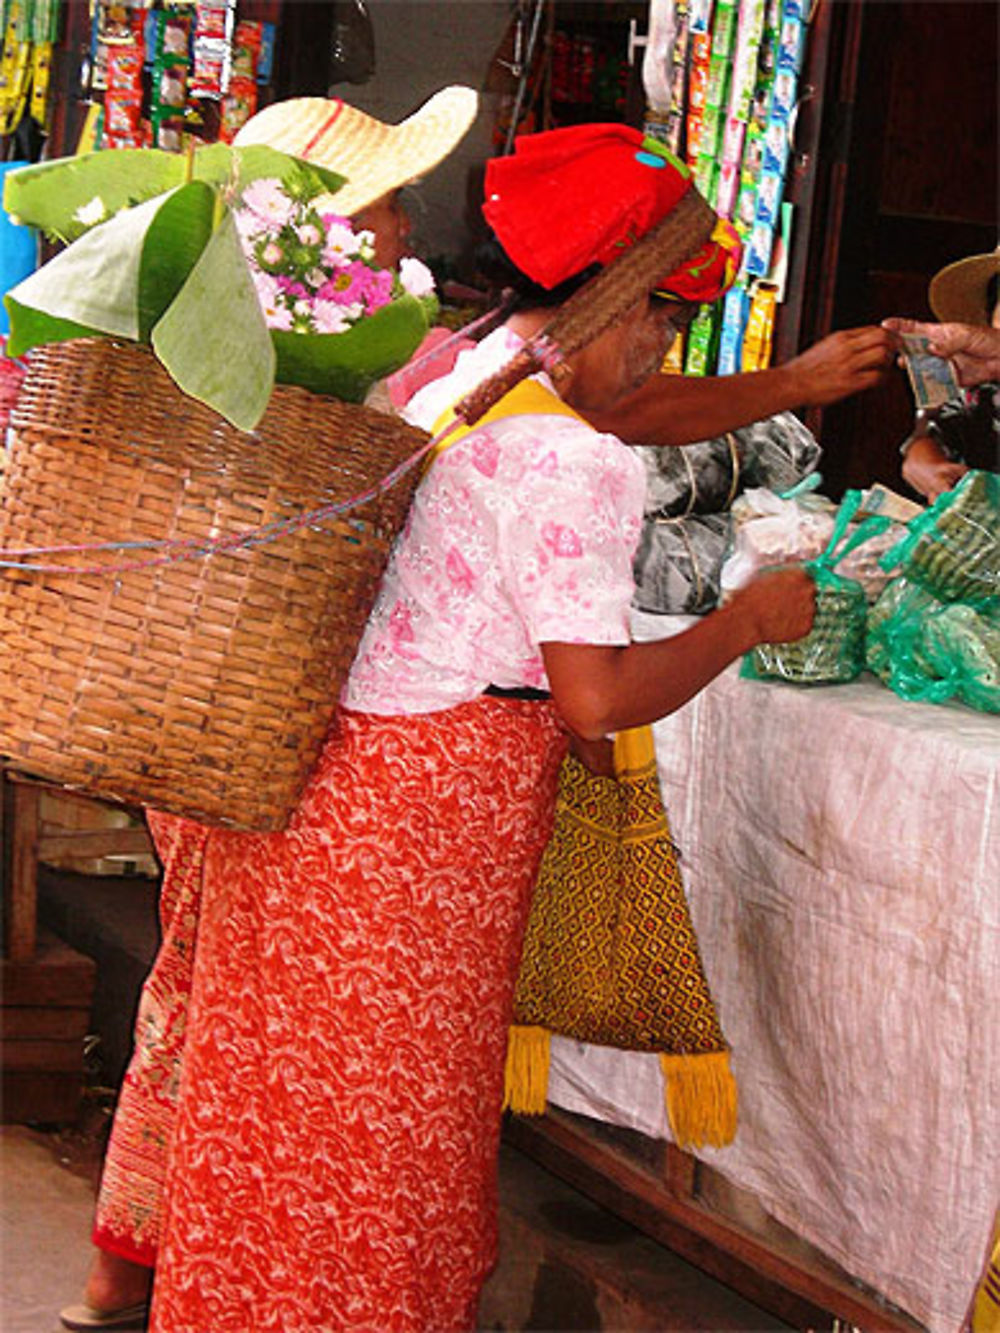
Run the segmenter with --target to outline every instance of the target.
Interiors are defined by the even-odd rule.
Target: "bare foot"
[[[112,1311],[138,1304],[148,1299],[153,1275],[152,1269],[97,1248],[84,1293],[84,1302],[99,1311]]]

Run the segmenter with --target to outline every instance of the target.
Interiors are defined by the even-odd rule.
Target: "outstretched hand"
[[[893,364],[898,347],[895,339],[887,330],[878,326],[864,326],[859,328],[840,330],[827,336],[788,362],[784,370],[794,376],[799,390],[797,400],[806,406],[824,406],[877,385],[883,381]]]
[[[960,384],[970,387],[992,380],[1000,380],[1000,330],[984,325],[924,322],[902,318],[891,318],[883,321],[882,327],[891,334],[909,333],[927,337],[931,353],[952,361]]]

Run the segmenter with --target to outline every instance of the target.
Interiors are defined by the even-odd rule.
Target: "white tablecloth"
[[[960,707],[905,703],[868,675],[849,685],[809,689],[742,680],[735,666],[656,730],[661,780],[706,967],[733,1056],[740,1089],[740,1128],[734,1145],[698,1155],[758,1198],[772,1215],[938,1333],[954,1333],[965,1313],[1000,1197],[1000,719]],[[556,1040],[549,1099],[560,1107],[667,1138],[657,1058]],[[665,620],[639,616],[636,630],[647,638],[664,632]]]

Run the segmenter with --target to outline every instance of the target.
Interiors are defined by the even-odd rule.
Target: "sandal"
[[[66,1307],[59,1313],[59,1318],[64,1328],[71,1330],[107,1330],[146,1329],[149,1312],[149,1301],[148,1300],[115,1310],[101,1310],[84,1303]]]

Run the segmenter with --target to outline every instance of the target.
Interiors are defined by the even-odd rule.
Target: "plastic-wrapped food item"
[[[743,427],[736,432],[744,457],[744,486],[749,487],[766,487],[779,493],[788,490],[817,468],[822,451],[818,441],[794,413],[785,411]]]
[[[786,491],[814,470],[822,451],[817,441],[793,413],[784,412],[709,440],[679,447],[636,446],[647,472],[647,497],[645,509],[648,516],[671,517],[701,513],[717,513],[729,508],[746,487],[766,487],[776,491]]]
[[[904,699],[938,703],[955,697],[981,711],[1000,712],[1000,609],[978,609],[962,602],[944,603],[919,585],[902,576],[889,583],[869,613],[866,654],[867,667]]]
[[[640,610],[657,614],[683,614],[702,613],[712,609],[718,603],[721,570],[730,541],[731,517],[727,512],[646,521],[633,565],[636,587],[633,604]]]
[[[867,519],[845,538],[849,524],[860,503],[860,491],[848,491],[838,512],[830,542],[823,554],[805,565],[816,582],[816,613],[812,629],[805,637],[790,643],[772,643],[757,645],[743,660],[741,675],[757,679],[775,678],[799,684],[840,683],[853,680],[865,667],[865,635],[868,604],[862,584],[836,573],[834,567],[845,555],[870,537],[885,530],[889,520],[878,517]]]
[[[782,563],[807,561],[818,557],[828,544],[833,531],[835,510],[833,504],[820,497],[784,498],[765,488],[752,488],[738,498],[732,509],[734,523],[732,549],[724,563],[720,576],[720,588],[723,595],[744,586],[762,569]]]
[[[735,431],[721,437],[680,447],[662,448],[643,446],[637,448],[646,468],[647,481],[646,512],[648,516],[667,518],[706,513],[719,513],[728,509],[741,488],[743,465],[742,449]]]
[[[964,601],[978,607],[1000,606],[1000,475],[974,470],[966,473],[954,489],[943,494],[924,512],[909,523],[907,536],[883,557],[883,568],[894,569],[945,601]]]

